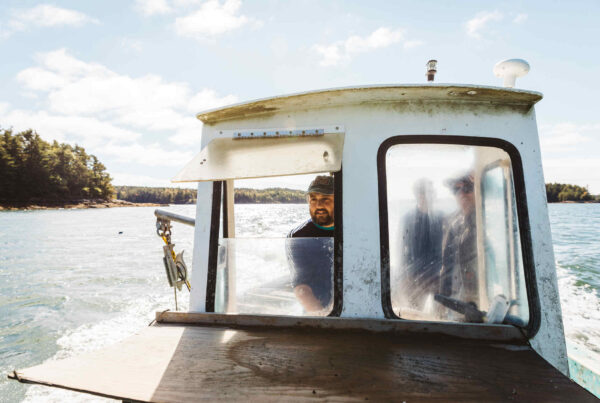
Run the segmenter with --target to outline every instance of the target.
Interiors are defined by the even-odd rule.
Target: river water
[[[0,357],[0,402],[67,401],[82,402],[110,400],[53,388],[25,385],[6,379],[6,374],[13,370],[67,357],[115,343],[145,326],[152,320],[155,311],[173,308],[173,293],[167,284],[162,263],[162,241],[156,235],[153,208],[135,207],[129,208],[0,212]],[[569,345],[577,347],[594,360],[600,358],[600,204],[562,204],[549,206],[565,328]],[[283,236],[306,216],[305,205],[236,205],[236,222],[238,235]],[[175,224],[173,238],[177,250],[186,249],[187,263],[191,266],[193,228]],[[189,216],[194,216],[195,206],[169,206],[171,211]],[[188,300],[184,291],[179,296],[180,309],[187,309]]]

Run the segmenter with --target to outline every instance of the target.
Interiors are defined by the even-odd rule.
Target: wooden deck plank
[[[374,332],[384,332],[408,334],[440,334],[459,338],[489,340],[511,342],[522,342],[526,339],[516,327],[508,325],[463,323],[439,322],[427,321],[359,318],[319,317],[300,317],[250,314],[227,314],[165,311],[156,313],[156,322],[161,323],[198,325],[212,325],[232,327],[254,327],[312,329],[331,329],[348,331],[355,330],[362,330]]]
[[[565,377],[527,346],[485,341],[463,340],[443,335],[400,336],[392,333],[378,333],[353,330],[268,328],[229,329],[221,327],[158,325],[145,329],[138,334],[112,347],[78,357],[49,363],[16,372],[22,381],[47,384],[124,399],[159,402],[256,400],[267,401],[298,401],[324,398],[328,400],[425,401],[597,401],[595,397]]]

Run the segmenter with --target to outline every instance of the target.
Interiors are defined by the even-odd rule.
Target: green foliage
[[[546,188],[547,198],[548,202],[555,202],[574,201],[578,202],[583,201],[591,201],[595,199],[595,197],[589,194],[587,188],[581,187],[576,185],[555,183],[546,184]]]
[[[116,186],[116,199],[123,200],[135,203],[149,203],[172,204],[188,204],[195,203],[196,199],[196,190],[190,189],[155,187],[118,186]]]
[[[0,202],[7,203],[49,202],[77,200],[85,198],[102,199],[106,200],[112,198],[114,191],[109,174],[105,172],[106,168],[94,155],[88,155],[82,147],[59,143],[55,141],[51,144],[41,139],[39,135],[31,130],[13,134],[12,130],[0,129]]]
[[[306,203],[306,195],[305,191],[283,188],[252,189],[246,188],[237,188],[235,191],[234,202],[239,204],[260,203],[280,203],[284,204],[293,203]]]
[[[115,186],[117,199],[138,203],[184,204],[196,203],[196,190],[192,189],[145,187],[121,186]],[[239,204],[258,203],[306,203],[304,191],[282,188],[256,189],[240,188],[235,190],[234,202]]]

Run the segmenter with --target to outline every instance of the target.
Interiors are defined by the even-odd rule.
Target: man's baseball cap
[[[310,184],[308,188],[308,193],[318,193],[323,194],[330,195],[334,194],[334,180],[332,176],[321,175],[316,177]]]

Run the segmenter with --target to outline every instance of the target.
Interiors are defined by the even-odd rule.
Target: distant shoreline
[[[550,204],[596,204],[600,203],[600,200],[590,200],[586,201],[563,201],[551,202],[547,202]]]
[[[168,204],[154,203],[135,203],[122,200],[112,199],[113,200],[91,199],[84,199],[80,200],[75,200],[58,202],[50,201],[41,201],[22,203],[0,203],[0,211],[16,211],[39,210],[75,209],[111,208],[118,207],[155,207],[168,206]]]

